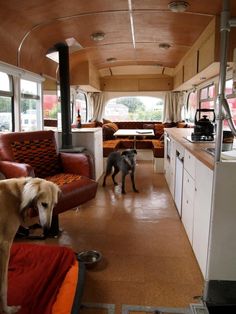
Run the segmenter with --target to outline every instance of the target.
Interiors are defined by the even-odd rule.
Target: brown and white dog
[[[0,259],[0,313],[16,313],[20,308],[20,306],[7,306],[7,290],[8,266],[11,246],[15,235],[27,212],[30,207],[36,207],[38,210],[40,223],[44,229],[49,229],[51,224],[53,209],[58,200],[58,195],[60,191],[57,185],[43,179],[26,177],[28,178],[20,178],[8,179],[0,181]]]

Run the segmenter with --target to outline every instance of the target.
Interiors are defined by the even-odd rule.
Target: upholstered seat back
[[[29,165],[34,168],[35,176],[43,178],[54,175],[60,172],[61,168],[57,151],[55,136],[53,131],[36,131],[34,132],[18,132],[5,134],[0,134],[0,159],[3,160],[12,161],[20,163],[25,163]]]

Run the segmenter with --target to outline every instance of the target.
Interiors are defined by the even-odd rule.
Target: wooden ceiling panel
[[[183,13],[177,14],[172,12],[158,13],[160,12],[152,13],[134,13],[135,38],[137,43],[141,42],[168,43],[174,46],[184,46],[190,47],[196,40],[200,35],[205,28],[209,23],[212,17],[206,16],[193,16]]]
[[[152,63],[160,64],[166,67],[170,67],[172,68],[176,66],[178,61],[185,55],[188,50],[187,48],[182,46],[170,47],[168,50],[160,48],[157,44],[137,44],[136,47],[136,59],[140,61],[152,61]]]
[[[185,1],[189,3],[188,9],[187,7],[187,12],[191,12],[204,14],[208,14],[215,15],[220,13],[222,1],[220,0],[213,0],[201,1],[191,0],[187,0]],[[160,1],[152,0],[145,0],[147,1],[139,0],[132,0],[134,10],[154,10],[169,11],[168,4],[173,0],[158,0]],[[231,0],[232,3],[235,0]]]
[[[135,52],[133,48],[132,44],[118,44],[111,46],[111,45],[96,47],[78,51],[72,54],[71,57],[73,59],[78,59],[78,62],[85,61],[85,59],[87,59],[91,61],[98,69],[106,67],[108,67],[112,64],[106,60],[109,58],[115,58],[118,60],[114,63],[111,65],[124,63],[125,64],[129,64],[129,62],[135,62]]]
[[[37,37],[40,42],[46,47],[50,48],[55,44],[59,42],[64,42],[66,38],[74,37],[84,48],[89,47],[93,47],[119,43],[126,43],[132,41],[132,34],[131,36],[129,17],[127,13],[123,13],[113,14],[109,13],[101,16],[95,16],[77,17],[68,19],[61,21],[56,21],[43,26],[41,26],[31,32],[28,39],[32,38]],[[97,32],[105,32],[105,37],[103,41],[93,41],[90,36],[91,34]],[[118,28],[117,25],[121,25]]]
[[[115,52],[120,44],[132,43],[132,37],[130,29],[129,18],[127,13],[123,13],[113,14],[109,13],[101,16],[92,16],[68,19],[61,21],[57,21],[38,28],[32,31],[25,41],[20,52],[20,66],[24,65],[23,59],[28,58],[29,51],[32,47],[33,43],[35,47],[35,40],[37,39],[39,45],[44,47],[44,56],[46,52],[56,44],[60,42],[65,42],[65,39],[73,37],[79,42],[86,52],[91,48],[96,48],[94,51],[96,51],[97,57],[93,51],[92,56],[92,61],[95,65],[97,63],[96,59],[101,59],[101,54],[108,49],[113,49]],[[105,39],[101,42],[94,42],[90,36],[92,33],[100,31],[105,32]],[[102,60],[103,64],[106,59],[110,57],[105,55]],[[121,25],[118,29],[117,25]]]
[[[189,6],[185,13],[173,13],[168,8],[168,3],[172,0],[130,0],[132,8],[129,12],[128,0],[95,0],[91,1],[85,0],[39,0],[35,1],[29,0],[13,0],[9,1],[0,1],[0,38],[1,42],[0,61],[6,62],[30,69],[39,71],[40,66],[44,63],[46,52],[58,42],[65,42],[65,39],[74,37],[83,48],[70,56],[74,59],[78,58],[78,62],[88,60],[95,65],[99,70],[111,66],[107,59],[116,58],[115,66],[128,65],[154,65],[160,63],[165,66],[172,67],[176,66],[184,55],[197,39],[215,15],[220,15],[223,0],[188,0]],[[99,43],[91,40],[90,35],[95,32],[105,32],[105,39]],[[230,0],[231,15],[236,17],[236,0]],[[169,50],[163,50],[159,48],[159,43],[169,43],[171,46]],[[133,16],[134,36],[132,34],[130,16]]]
[[[55,19],[75,15],[93,13],[97,12],[112,11],[128,10],[128,4],[127,0],[112,1],[108,0],[96,0],[88,1],[84,0],[80,1],[76,0],[71,0],[67,1],[63,0],[39,0],[35,1],[29,0],[13,0],[9,1],[5,1],[4,4],[0,4],[1,11],[0,16],[12,21],[16,18],[18,20],[19,16],[23,23],[27,24],[29,29],[38,24],[44,23]]]

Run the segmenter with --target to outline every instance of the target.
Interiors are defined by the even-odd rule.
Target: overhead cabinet
[[[183,80],[184,82],[189,80],[190,79],[198,73],[198,51],[196,50],[189,54],[184,63],[184,67]]]
[[[199,48],[198,59],[198,72],[200,72],[206,68],[208,66],[215,61],[215,35],[213,32],[207,39]]]
[[[209,24],[201,35],[188,52],[183,58],[177,66],[175,70],[174,81],[174,89],[177,89],[182,86],[183,89],[190,88],[192,87],[192,85],[200,83],[203,77],[205,77],[205,73],[203,73],[204,70],[216,62],[219,62],[219,45],[219,30],[218,19],[214,18]],[[215,71],[213,74],[211,70],[209,70],[209,75],[217,75],[218,67],[214,66]]]

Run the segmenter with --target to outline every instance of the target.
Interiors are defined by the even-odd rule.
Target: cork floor
[[[119,189],[114,189],[110,177],[107,181],[107,187],[103,188],[100,181],[96,198],[81,206],[76,210],[68,211],[60,215],[60,225],[64,230],[60,239],[51,239],[46,242],[72,247],[76,251],[95,249],[101,251],[103,259],[97,267],[87,271],[85,288],[83,298],[84,303],[115,304],[115,313],[121,313],[122,304],[167,307],[185,307],[192,303],[199,303],[197,296],[201,296],[203,287],[203,279],[197,263],[164,178],[163,174],[154,174],[151,161],[138,161],[136,173],[136,183],[139,193],[134,193],[131,188],[130,178],[127,179],[126,195],[121,195]],[[108,313],[105,309],[98,310],[84,309],[80,313]]]

